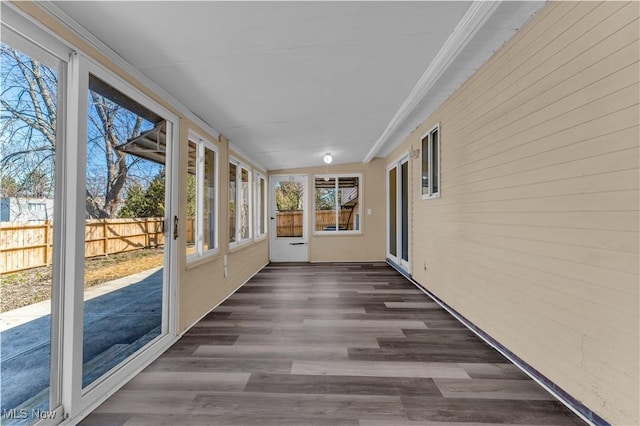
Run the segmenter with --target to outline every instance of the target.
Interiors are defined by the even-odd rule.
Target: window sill
[[[248,239],[240,242],[234,243],[230,243],[229,246],[229,253],[233,253],[254,245],[266,240],[266,238],[262,238],[260,239]]]
[[[185,270],[189,270],[194,269],[222,257],[219,249],[214,250],[216,251],[212,251],[202,255],[203,256],[187,258]]]
[[[438,193],[430,195],[421,195],[421,199],[424,200],[440,198],[440,194]]]
[[[314,231],[313,236],[325,237],[330,236],[362,236],[364,232],[360,231]]]

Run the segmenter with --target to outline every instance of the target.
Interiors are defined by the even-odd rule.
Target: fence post
[[[45,221],[44,228],[44,262],[43,262],[45,266],[49,266],[48,255],[49,231],[50,223],[49,221]]]
[[[144,223],[145,241],[145,248],[148,248],[150,244],[149,233],[149,219],[147,218],[146,217]]]
[[[103,231],[103,252],[105,256],[108,256],[108,241],[107,228],[108,230],[106,219],[102,219]]]

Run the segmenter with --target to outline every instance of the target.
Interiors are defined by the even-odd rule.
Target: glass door
[[[87,97],[86,195],[85,216],[83,334],[83,359],[82,388],[87,388],[108,372],[121,364],[163,333],[163,315],[167,311],[165,301],[165,261],[169,244],[169,237],[164,226],[167,222],[167,155],[170,137],[165,119],[103,80],[90,73]]]
[[[388,219],[387,228],[387,258],[401,268],[408,272],[410,271],[410,204],[409,199],[411,193],[410,188],[409,161],[407,156],[387,168],[387,215]]]
[[[270,236],[271,240],[270,251],[270,261],[309,261],[307,222],[308,199],[307,188],[307,175],[288,175],[286,176],[272,176],[270,180],[271,184],[271,214],[270,219],[271,225]]]
[[[61,229],[60,212],[61,137],[57,120],[60,101],[64,92],[65,64],[51,54],[36,46],[4,26],[0,47],[2,112],[0,119],[0,139],[1,143],[0,268],[2,291],[0,315],[0,356],[1,424],[32,424],[43,419],[58,422],[62,420],[60,404],[60,347],[59,343],[61,286],[59,241]]]

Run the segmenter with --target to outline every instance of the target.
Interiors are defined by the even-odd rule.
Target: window
[[[232,159],[229,165],[229,242],[238,244],[252,238],[251,203],[251,174],[248,168],[236,160]]]
[[[44,211],[46,206],[45,205],[44,203],[28,203],[28,209],[31,213],[32,212]]]
[[[314,229],[316,233],[351,232],[356,231],[360,231],[360,193],[361,175],[345,175],[335,176],[326,175],[314,177],[315,226]]]
[[[187,178],[187,254],[191,259],[215,252],[218,246],[217,238],[217,148],[212,144],[194,136],[198,141],[189,140]]]
[[[265,177],[258,173],[255,174],[255,192],[256,196],[255,201],[255,233],[257,238],[266,235],[267,224],[266,221],[266,182]]]
[[[440,196],[440,190],[439,186],[440,180],[440,152],[439,129],[439,124],[423,136],[422,143],[422,199],[432,198],[436,198]]]

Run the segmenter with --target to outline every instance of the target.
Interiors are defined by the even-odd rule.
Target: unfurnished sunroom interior
[[[30,247],[52,271],[48,296],[31,305],[1,312],[3,424],[35,423],[44,416],[54,423],[76,424],[167,350],[257,274],[279,264],[310,267],[368,264],[393,268],[500,351],[589,424],[640,425],[639,147],[640,143],[640,2],[607,2],[216,2],[2,1],[2,178],[3,220],[0,230],[3,294],[9,275],[32,267],[16,257],[26,247],[12,247],[10,235],[49,225],[44,242]],[[96,287],[89,286],[92,260],[141,251],[153,253],[158,263]],[[35,349],[38,381],[19,351]]]

